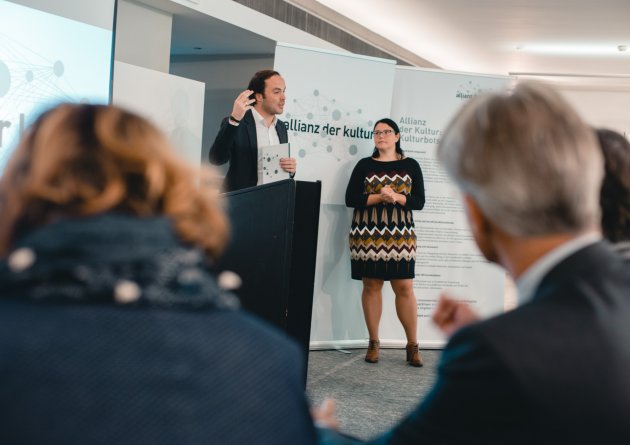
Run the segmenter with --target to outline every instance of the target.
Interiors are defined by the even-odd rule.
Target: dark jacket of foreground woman
[[[0,443],[43,444],[290,444],[312,443],[314,433],[303,392],[300,348],[266,324],[238,310],[236,297],[220,289],[210,272],[201,252],[180,242],[166,218],[141,218],[119,215],[104,215],[96,217],[59,221],[27,234],[0,265]]]

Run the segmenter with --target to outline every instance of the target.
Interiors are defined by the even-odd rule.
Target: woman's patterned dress
[[[416,239],[412,210],[419,210],[423,208],[425,200],[423,178],[420,166],[416,160],[409,158],[395,161],[381,162],[370,157],[362,159],[355,166],[346,191],[346,206],[354,208],[349,239],[351,258],[352,278],[359,280],[363,278],[379,278],[385,280],[415,278]],[[382,203],[367,207],[368,194],[380,193],[381,188],[388,185],[396,192],[407,196],[406,205]]]

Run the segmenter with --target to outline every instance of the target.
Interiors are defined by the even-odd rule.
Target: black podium
[[[228,207],[232,228],[231,240],[218,265],[218,270],[232,270],[242,277],[242,286],[236,292],[245,308],[280,328],[293,337],[302,345],[305,357],[308,357],[310,334],[321,190],[321,183],[298,181],[290,179],[227,193]]]

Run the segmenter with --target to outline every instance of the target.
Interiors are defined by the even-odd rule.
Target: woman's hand
[[[396,201],[396,195],[397,195],[394,191],[390,186],[381,187],[380,194],[383,202],[394,204]]]
[[[395,192],[390,186],[386,186],[381,189],[380,194],[382,201],[391,204],[399,204],[405,206],[407,198],[404,194],[400,194]]]

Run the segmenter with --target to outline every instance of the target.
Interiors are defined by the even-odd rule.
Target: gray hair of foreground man
[[[481,95],[472,99],[462,108],[449,125],[439,145],[437,155],[450,177],[455,181],[462,191],[474,200],[488,219],[512,236],[532,236],[579,231],[588,227],[598,226],[599,220],[599,190],[603,175],[603,161],[593,132],[559,94],[550,88],[536,83],[526,82],[517,85],[513,91]]]

